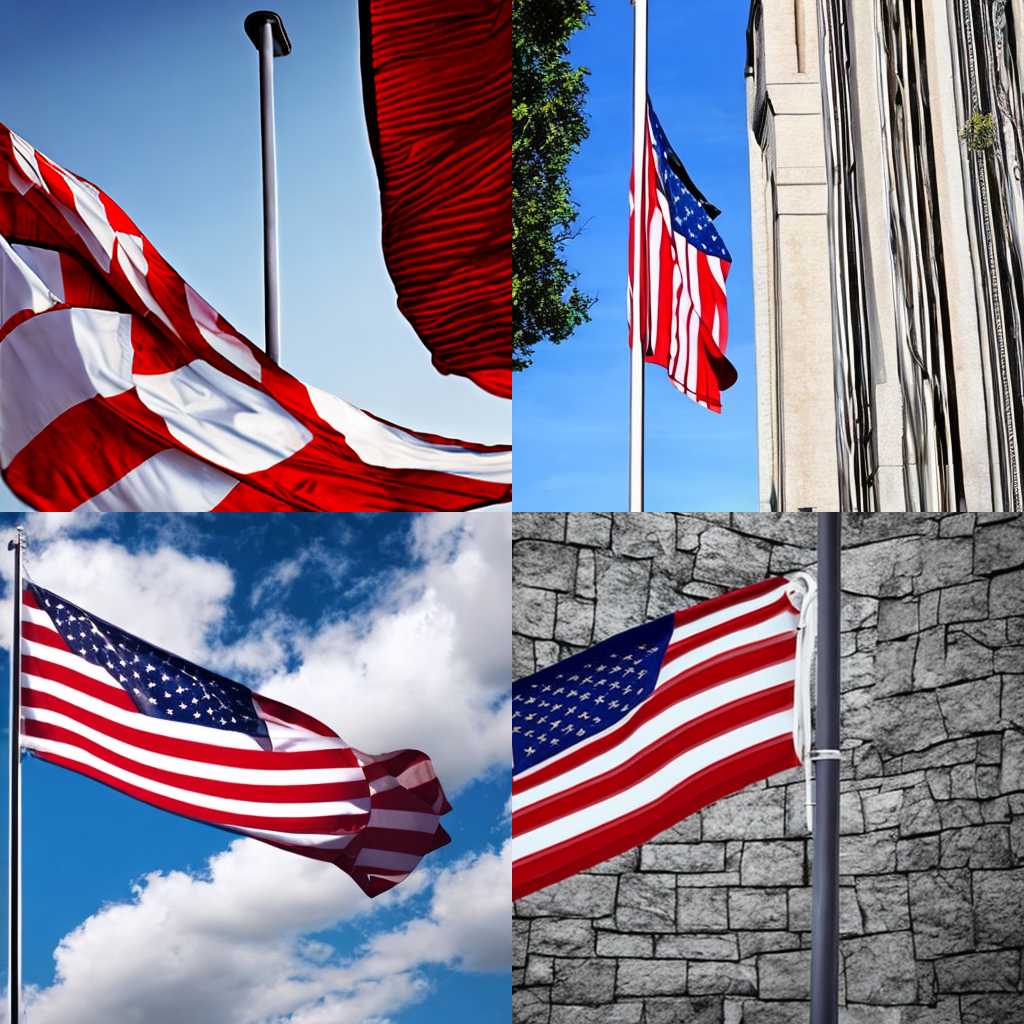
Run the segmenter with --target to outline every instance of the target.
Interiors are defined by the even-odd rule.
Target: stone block
[[[748,1002],[744,1004],[742,1016],[739,1020],[739,1024],[807,1024],[808,1018],[808,1004],[804,1002],[787,1002],[774,1003]],[[840,1018],[841,1024],[845,1023]]]
[[[514,544],[513,561],[513,585],[535,586],[545,589],[569,592],[573,591],[576,566],[576,550],[560,544],[535,540],[520,540]]]
[[[1014,866],[1014,859],[1011,851],[1009,826],[1001,823],[981,826],[947,830],[941,834],[941,868],[969,867],[979,869],[1008,868]]]
[[[908,889],[906,877],[898,875],[858,876],[855,885],[856,894],[865,934],[884,932],[896,932],[910,929]]]
[[[617,1001],[600,1007],[586,1006],[554,1005],[551,1009],[550,1024],[642,1024],[644,1008],[642,1001]]]
[[[766,577],[771,547],[765,542],[716,527],[710,527],[702,533],[694,569],[694,579],[707,581],[719,586],[740,586],[758,581]]]
[[[552,1002],[594,1006],[612,1002],[615,994],[616,961],[597,958],[583,959],[555,959],[554,964],[554,979],[551,991]]]
[[[1017,518],[993,524],[986,524],[984,520],[979,521],[974,537],[974,572],[980,575],[989,575],[1015,568],[1024,564],[1024,520]]]
[[[515,679],[520,679],[533,673],[536,669],[533,642],[527,638],[515,635],[512,639],[513,663],[513,675]]]
[[[905,790],[892,790],[866,793],[862,793],[861,798],[863,808],[865,829],[869,831],[893,828],[899,824],[903,807]]]
[[[1024,570],[1016,570],[996,577],[992,580],[989,596],[989,605],[990,615],[994,617],[1019,616],[1024,614]]]
[[[758,994],[760,999],[809,999],[810,955],[809,949],[790,952],[772,953],[759,956],[757,961],[759,984]]]
[[[535,955],[531,953],[528,958],[524,976],[524,985],[550,985],[553,981],[553,973],[554,961],[552,957]]]
[[[512,515],[512,537],[514,541],[526,538],[550,541],[563,541],[565,537],[565,527],[566,513],[561,513],[518,512]]]
[[[871,701],[863,706],[849,709],[844,719],[844,732],[847,739],[856,738],[872,742],[883,759],[925,749],[948,738],[934,693],[913,693],[906,695]]]
[[[557,601],[557,619],[554,630],[556,640],[582,647],[588,646],[592,643],[595,608],[592,602],[561,594]]]
[[[616,926],[622,930],[632,932],[674,932],[676,920],[676,877],[671,874],[641,874],[623,874],[619,879],[619,886],[616,910]]]
[[[1010,674],[1004,674],[1002,687],[1000,712],[1002,724],[1024,731],[1024,675]]]
[[[689,873],[711,871],[715,872],[725,870],[725,843],[684,844],[662,843],[643,846],[641,854],[641,871],[671,871],[681,873]]]
[[[1013,870],[995,871],[977,871],[973,873],[974,915],[978,944],[983,946],[1014,947],[1024,946],[1024,866]]]
[[[847,1000],[852,1003],[875,1005],[910,1004],[915,1002],[917,997],[917,966],[915,960],[913,939],[909,931],[873,935],[869,937],[849,939],[843,945],[842,953],[845,969]]]
[[[552,591],[523,586],[515,589],[512,607],[512,627],[514,633],[533,638],[544,639],[551,639],[554,632],[556,601],[556,594]]]
[[[570,956],[593,956],[595,947],[594,934],[590,920],[567,918],[542,918],[533,922],[530,938],[530,954],[565,957]]]
[[[668,513],[616,513],[613,517],[611,541],[612,550],[618,555],[633,558],[649,558],[676,551],[676,527],[674,514]]]
[[[680,887],[678,893],[677,920],[678,930],[688,932],[719,932],[728,930],[727,892],[726,888],[707,888],[697,889]]]
[[[732,930],[749,929],[781,929],[786,927],[788,915],[787,908],[787,895],[785,890],[779,889],[749,888],[730,889],[728,899],[729,925]]]
[[[802,884],[804,880],[804,846],[803,842],[785,841],[765,842],[753,841],[745,844],[742,856],[740,876],[742,885],[758,885],[773,886]]]
[[[1001,691],[1001,679],[997,676],[986,679],[979,679],[966,683],[944,687],[937,692],[940,709],[950,736],[961,736],[973,734],[990,729],[998,721]]]
[[[1024,1019],[1024,995],[996,994],[986,994],[982,995],[969,995],[961,998],[962,1024],[1017,1024]]]
[[[958,623],[985,619],[988,614],[988,595],[989,585],[987,579],[951,587],[940,592],[938,619],[939,623]]]
[[[897,842],[897,850],[896,871],[921,871],[939,866],[940,849],[938,835],[907,839],[902,839]]]
[[[588,869],[589,872],[599,874],[621,874],[627,872],[633,872],[639,869],[639,856],[640,852],[638,848],[633,848],[600,863]]]
[[[918,603],[916,599],[905,598],[896,600],[886,599],[879,602],[877,632],[878,640],[883,641],[904,638],[918,631]]]
[[[689,992],[694,995],[711,994],[744,995],[754,995],[757,990],[757,975],[754,965],[732,962],[722,962],[702,961],[689,964]]]
[[[974,908],[972,904],[970,872],[965,869],[944,871],[931,871],[909,876],[909,893],[917,955],[924,960],[972,950],[974,946]]]
[[[594,551],[587,549],[579,549],[578,558],[575,593],[579,597],[592,600],[596,597],[595,572],[595,558]]]
[[[550,995],[547,989],[519,988],[512,992],[512,1018],[513,1024],[549,1024],[551,1011],[550,1000]]]
[[[703,998],[659,998],[646,998],[644,1024],[721,1024],[722,1002],[719,997]]]
[[[745,960],[760,953],[799,949],[801,945],[800,936],[794,932],[778,930],[780,931],[754,931],[738,933],[740,959]]]
[[[623,934],[616,932],[598,931],[596,938],[596,952],[598,956],[607,957],[649,957],[654,955],[654,936],[650,934]]]
[[[971,578],[973,566],[973,544],[971,538],[934,539],[920,542],[920,570],[915,579],[915,589],[918,593],[959,584]]]
[[[597,602],[594,640],[599,641],[620,632],[645,620],[650,567],[648,561],[636,561],[614,558],[599,552],[596,555],[596,582]]]
[[[516,913],[522,917],[563,916],[590,917],[604,917],[614,912],[617,881],[615,877],[584,874],[578,874],[533,893],[518,901],[515,906]]]
[[[571,544],[593,547],[604,548],[608,547],[611,541],[612,519],[610,514],[590,513],[568,513],[566,528],[566,541]]]
[[[691,960],[735,960],[739,958],[737,938],[734,934],[696,934],[694,935],[661,935],[656,937],[656,956],[662,958],[677,958]]]
[[[623,959],[618,961],[617,994],[625,996],[640,996],[682,994],[687,991],[687,965],[686,961],[636,959]]]
[[[1024,792],[1024,733],[1009,728],[1002,737],[1002,760],[1000,780],[1000,789],[1002,793]]]
[[[984,952],[948,957],[936,962],[935,966],[938,991],[944,993],[975,993],[1005,991],[1016,991],[1020,973],[1020,957],[1017,951]]]
[[[940,523],[939,533],[941,537],[949,537],[972,536],[974,532],[976,516],[974,513],[961,513],[942,516]]]
[[[877,874],[892,871],[895,866],[895,852],[896,834],[895,829],[845,837],[840,844],[840,874],[847,875]]]

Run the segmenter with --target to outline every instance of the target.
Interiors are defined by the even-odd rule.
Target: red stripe
[[[643,724],[651,720],[671,706],[706,689],[770,666],[792,660],[795,656],[796,634],[786,633],[732,650],[686,670],[657,687],[629,718],[597,737],[589,743],[569,751],[560,759],[543,764],[531,774],[513,779],[512,793],[521,793],[558,776],[613,748],[631,735]]]
[[[512,815],[512,835],[520,835],[612,796],[627,789],[653,774],[677,757],[718,736],[791,707],[793,703],[793,682],[788,682],[744,697],[719,707],[662,735],[642,750],[630,756],[628,761],[593,778],[537,802]]]
[[[793,611],[793,606],[788,594],[782,593],[778,599],[761,607],[736,616],[670,644],[665,653],[663,665],[667,665],[682,655],[696,650],[715,640],[770,620],[783,611]],[[792,628],[796,628],[795,621]]]
[[[131,698],[123,690],[114,688],[62,665],[45,661],[31,655],[24,655],[22,659],[22,671],[24,675],[44,678],[67,686],[90,697],[125,711],[137,714],[140,713]]]
[[[23,687],[23,706],[48,710],[65,715],[102,733],[142,749],[175,757],[235,767],[270,770],[283,770],[313,768],[340,768],[355,767],[356,763],[349,748],[309,751],[283,751],[241,750],[185,739],[173,738],[132,728],[97,715],[69,702],[34,689]]]
[[[537,890],[595,865],[624,850],[639,845],[707,805],[752,783],[798,764],[790,736],[782,736],[764,742],[713,764],[645,806],[580,835],[515,861],[513,868],[513,899],[517,900]]]
[[[363,781],[311,784],[299,784],[287,782],[287,772],[283,773],[281,785],[257,784],[208,779],[198,774],[183,774],[154,767],[114,752],[110,749],[66,728],[37,720],[26,719],[23,724],[23,735],[69,744],[92,754],[114,766],[163,784],[208,795],[246,801],[272,803],[311,803],[360,800],[369,798],[369,787]],[[202,766],[197,764],[196,772],[202,771]]]
[[[54,630],[42,625],[25,621],[22,625],[22,639],[65,651],[71,653],[70,647],[59,633]]]
[[[784,577],[772,577],[700,602],[688,608],[676,611],[674,615],[674,624],[675,628],[709,615],[760,596],[788,583],[788,579]]]
[[[361,831],[367,819],[367,814],[309,817],[275,817],[215,811],[165,797],[143,788],[126,783],[102,771],[56,754],[40,751],[33,751],[34,756],[102,782],[114,789],[159,808],[189,818],[210,824],[260,829],[297,834],[320,834],[343,835]]]

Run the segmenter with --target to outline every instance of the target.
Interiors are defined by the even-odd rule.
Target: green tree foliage
[[[563,254],[565,241],[573,236],[577,214],[566,172],[569,162],[589,133],[583,109],[587,90],[585,68],[574,66],[568,59],[568,42],[574,33],[584,27],[593,10],[589,0],[513,0],[513,256],[514,366],[518,371],[530,365],[533,348],[544,339],[559,344],[587,319],[592,299],[573,285],[578,275],[567,267]]]

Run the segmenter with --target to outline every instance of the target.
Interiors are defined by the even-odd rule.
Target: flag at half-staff
[[[696,188],[670,144],[648,97],[645,142],[640,152],[641,167],[633,167],[630,192],[629,329],[630,346],[641,345],[645,361],[664,367],[673,385],[705,408],[721,413],[721,393],[736,382],[738,373],[726,357],[729,324],[726,285],[732,258],[713,222],[720,212]],[[634,263],[639,265],[639,281],[635,280]],[[639,252],[634,248],[639,234]]]
[[[450,842],[439,818],[451,809],[428,756],[415,749],[372,755],[353,748],[328,727],[311,716],[146,642],[50,591],[31,583],[25,586],[21,611],[21,747],[37,757],[87,776],[158,808],[339,866],[371,897],[398,885],[424,856]]]
[[[127,214],[98,187],[55,163],[0,124],[0,468],[9,487],[31,507],[49,512],[86,508],[103,511],[327,511],[462,510],[511,500],[511,449],[457,440],[400,427],[289,375],[239,333],[171,268]]]
[[[637,626],[513,684],[514,774],[512,792],[513,897],[517,899],[638,845],[714,801],[784,769],[807,763],[809,726],[804,622],[815,589],[812,578],[800,573],[794,579],[772,578]]]

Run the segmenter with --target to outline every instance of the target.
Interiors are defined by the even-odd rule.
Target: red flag
[[[447,0],[443,3],[424,3],[420,0],[361,0],[362,74],[367,121],[381,189],[384,256],[398,293],[398,305],[429,350],[438,372],[465,376],[493,395],[511,398],[511,200],[511,0]]]

